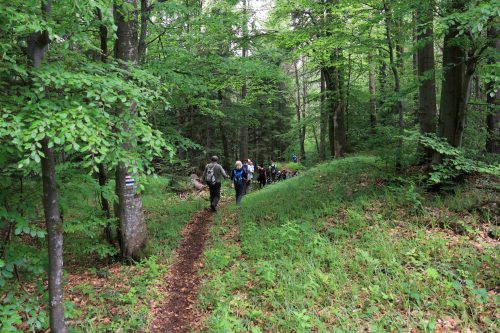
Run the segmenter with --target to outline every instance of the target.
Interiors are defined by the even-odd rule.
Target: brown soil
[[[162,304],[156,305],[153,309],[153,313],[154,319],[150,327],[152,332],[178,333],[183,332],[188,332],[197,325],[201,318],[197,318],[199,315],[195,313],[193,306],[196,300],[200,279],[197,273],[198,268],[202,267],[201,258],[209,232],[213,217],[213,213],[209,211],[203,211],[196,214],[186,226],[183,231],[183,239],[179,247],[176,252],[176,258],[165,279],[165,289],[166,297]]]

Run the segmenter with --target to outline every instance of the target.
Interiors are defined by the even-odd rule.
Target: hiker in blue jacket
[[[231,179],[233,182],[236,194],[236,204],[240,204],[242,198],[245,193],[246,182],[248,181],[248,176],[247,172],[243,169],[243,165],[241,161],[236,161],[235,166],[235,167],[232,171],[231,175]]]

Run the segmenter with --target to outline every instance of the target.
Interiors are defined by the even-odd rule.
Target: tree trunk
[[[41,159],[42,169],[43,191],[43,203],[48,235],[49,265],[49,293],[50,315],[50,326],[52,332],[66,332],[64,317],[64,311],[62,287],[63,271],[63,222],[59,211],[57,193],[57,189],[55,169],[55,161],[53,148],[48,147],[49,142],[48,138],[42,139],[42,149],[45,157]]]
[[[396,168],[397,170],[401,169],[401,164],[403,144],[404,124],[404,112],[400,94],[401,89],[400,82],[398,67],[401,68],[402,66],[402,62],[399,58],[401,53],[398,50],[398,61],[395,61],[394,56],[394,48],[391,29],[392,14],[390,10],[389,6],[385,0],[384,2],[385,21],[387,44],[388,44],[389,52],[390,66],[393,73],[394,79],[394,93],[398,99],[395,105],[394,110],[396,114],[398,114],[399,135],[398,142],[398,147],[396,159]]]
[[[295,88],[295,107],[297,119],[298,136],[300,149],[300,155],[301,159],[302,159],[304,151],[304,142],[302,134],[303,134],[302,128],[301,109],[302,109],[301,102],[300,83],[299,79],[298,66],[296,61],[295,60],[293,64],[294,68]]]
[[[377,114],[377,101],[376,94],[375,71],[375,67],[373,62],[373,58],[370,54],[368,57],[369,67],[369,82],[370,104],[370,124],[372,132],[374,134],[376,130],[377,120],[376,112]]]
[[[417,62],[419,86],[419,108],[418,117],[421,134],[435,133],[436,129],[436,98],[435,75],[434,45],[433,38],[433,5],[421,3],[421,10],[417,14],[418,25],[420,28],[417,32],[417,40],[420,47],[417,53]],[[432,158],[433,153],[432,149],[419,146],[419,150],[424,153],[424,162],[430,162]]]
[[[41,159],[43,194],[43,202],[44,212],[48,237],[48,255],[49,263],[48,276],[49,308],[50,328],[53,333],[62,333],[66,332],[65,324],[62,283],[63,275],[63,223],[58,206],[57,185],[56,181],[54,148],[49,146],[49,138],[45,137],[41,142],[42,150],[44,155]],[[27,47],[27,53],[33,67],[39,68],[45,55],[50,41],[48,32],[46,30],[41,32],[36,32],[29,35]],[[44,0],[41,6],[43,17],[50,15],[52,8],[52,0]]]
[[[146,46],[147,28],[149,17],[149,11],[148,0],[141,0],[141,26],[139,39],[138,46],[138,61],[139,63],[143,63],[145,58]]]
[[[301,153],[301,160],[306,160],[305,145],[306,129],[305,120],[306,116],[307,100],[307,92],[306,75],[305,70],[306,72],[306,61],[304,56],[302,54],[301,58],[302,66],[301,80],[302,78],[302,112],[301,119],[302,117],[301,136],[301,147],[300,145],[301,150],[300,155]]]
[[[351,54],[349,54],[348,57],[348,68],[347,85],[347,89],[345,95],[345,123],[346,133],[350,132],[349,131],[349,116],[350,96],[351,87],[352,67],[352,63]]]
[[[444,72],[442,86],[438,133],[439,137],[446,139],[448,143],[454,147],[461,147],[462,142],[465,118],[465,110],[467,106],[470,90],[471,79],[473,72],[473,68],[467,68],[466,61],[466,51],[462,46],[457,44],[455,39],[459,34],[457,25],[451,25],[444,38],[443,57],[443,68]],[[435,161],[439,162],[442,158],[437,154]]]
[[[332,157],[337,158],[344,156],[346,151],[345,111],[345,108],[343,104],[341,86],[341,82],[342,78],[337,67],[335,66],[330,66],[325,69],[326,89],[328,91],[329,121],[329,129],[330,149]],[[337,59],[339,57],[334,53],[333,58]],[[339,53],[338,49],[335,53]]]
[[[500,90],[499,88],[493,96],[492,92],[494,88],[494,82],[489,82],[486,89],[487,93],[488,114],[487,117],[487,131],[488,135],[486,145],[486,151],[490,153],[500,153],[500,141],[499,143],[500,135]],[[498,29],[490,28],[488,31],[488,36],[492,41],[492,45],[496,50],[498,54],[500,51],[500,39],[496,36],[498,36]],[[497,60],[493,59],[489,61],[492,65]]]
[[[98,180],[100,187],[100,192],[101,206],[103,211],[105,215],[108,220],[111,218],[111,214],[109,202],[104,195],[103,191],[103,187],[107,184],[107,173],[106,166],[102,163],[98,163]],[[106,64],[107,61],[108,48],[107,44],[108,30],[104,24],[100,24],[99,29],[99,34],[101,54],[101,61]],[[105,229],[105,236],[107,241],[111,244],[114,242],[112,229],[112,225],[108,223]],[[97,11],[97,15],[98,19],[102,22],[102,14],[100,9],[98,7]]]
[[[239,129],[239,158],[243,160],[248,159],[248,141],[249,143],[248,125],[244,118]],[[243,101],[246,97],[247,93],[247,88],[248,90],[246,78],[241,90],[241,96]],[[248,23],[246,19],[245,20],[244,25],[242,29],[243,33],[245,39],[248,34],[248,26],[247,28]],[[246,18],[248,8],[247,7],[247,0],[242,1],[243,8],[243,12]],[[246,45],[243,45],[242,52],[242,58],[246,58],[248,54],[248,50]],[[246,43],[246,41],[243,42]]]
[[[248,158],[248,145],[249,139],[248,124],[246,123],[246,119],[243,118],[241,122],[242,125],[240,126],[239,131],[239,159],[244,160]],[[247,94],[247,86],[246,81],[243,85],[241,92],[242,100],[244,100]]]
[[[323,70],[320,70],[320,94],[321,92],[320,99],[320,146],[319,157],[322,162],[326,159],[326,136],[328,121],[328,117],[327,112],[325,93],[326,95],[325,80]]]
[[[146,242],[146,225],[143,212],[141,199],[139,195],[136,191],[136,185],[133,176],[128,171],[128,166],[121,162],[116,169],[116,192],[118,199],[117,212],[117,216],[120,222],[121,243],[122,256],[126,259],[141,259],[144,255],[144,249]],[[137,19],[137,0],[127,0],[125,1],[133,10],[127,13],[127,7],[121,6],[115,9],[115,18],[117,26],[117,38],[115,44],[115,55],[117,59],[123,60],[137,64],[137,54],[138,50],[137,45],[138,24]],[[128,112],[135,114],[135,106],[133,102],[129,110],[123,110],[120,112]],[[123,124],[121,130],[128,131],[128,124]],[[132,145],[129,143],[123,148],[128,149],[133,149]]]

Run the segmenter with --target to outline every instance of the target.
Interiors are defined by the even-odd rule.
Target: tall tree
[[[297,120],[298,136],[300,148],[300,156],[302,159],[305,155],[304,140],[302,126],[302,109],[301,88],[300,84],[298,64],[298,60],[293,61],[293,69],[295,81],[294,87],[295,105],[296,114]]]
[[[319,157],[322,162],[326,159],[326,137],[328,125],[328,120],[327,109],[325,103],[326,99],[325,97],[326,91],[324,74],[323,71],[320,71],[320,136],[319,153]]]
[[[52,332],[58,333],[62,333],[66,332],[64,317],[64,309],[62,288],[63,268],[63,223],[59,209],[56,178],[56,165],[53,145],[49,145],[49,137],[44,137],[41,142],[43,155],[41,159],[42,171],[43,197],[43,205],[48,237],[49,269],[48,276],[50,328]],[[34,68],[39,68],[47,52],[48,46],[50,42],[48,30],[32,33],[28,38],[28,56]],[[50,15],[52,11],[52,0],[44,0],[41,6],[43,16],[46,17]]]
[[[435,133],[436,129],[436,98],[435,75],[434,45],[433,38],[433,20],[434,6],[432,1],[420,3],[417,12],[417,20],[418,24],[417,33],[418,48],[417,55],[417,62],[419,85],[419,90],[418,119],[421,134]],[[425,160],[429,162],[433,153],[431,148],[418,148],[424,152]]]
[[[404,123],[404,112],[403,105],[400,94],[401,93],[400,70],[403,65],[401,58],[402,51],[398,49],[398,45],[396,45],[397,58],[398,60],[395,59],[394,52],[394,45],[392,33],[393,19],[392,11],[388,2],[388,0],[384,0],[383,5],[384,9],[385,25],[386,36],[389,52],[390,67],[393,73],[394,83],[394,90],[395,98],[397,99],[394,105],[394,113],[398,115],[399,134],[398,143],[398,148],[396,162],[396,168],[401,169],[401,162],[403,145]]]
[[[500,152],[500,89],[495,90],[494,82],[490,81],[487,85],[487,102],[488,106],[487,125],[487,131],[488,135],[486,145],[486,152],[499,154]],[[492,66],[496,63],[496,59],[500,53],[500,38],[498,38],[499,30],[492,26],[488,31],[488,36],[491,41],[491,46],[494,51],[489,62]]]
[[[146,243],[146,225],[142,205],[142,200],[136,190],[137,185],[133,177],[129,170],[129,165],[122,161],[116,168],[116,192],[118,199],[118,203],[116,209],[116,215],[120,222],[121,243],[122,257],[129,259],[140,259],[144,255],[143,251]],[[125,0],[115,4],[115,19],[117,27],[115,47],[115,57],[128,63],[129,67],[137,64],[138,48],[138,31],[137,0]],[[126,119],[136,117],[136,101],[129,101],[129,109],[117,110],[121,114],[129,113],[130,117],[123,117]],[[121,131],[128,132],[130,124],[123,121],[119,126]],[[130,150],[134,150],[133,137],[132,141],[124,144],[125,149]]]
[[[248,128],[248,123],[243,119],[239,129],[240,133],[239,138],[239,158],[244,160],[248,158],[249,133]],[[248,55],[248,48],[247,44],[248,34],[248,2],[251,0],[242,0],[243,12],[244,17],[242,30],[243,32],[243,37],[242,58],[246,58]],[[246,97],[248,88],[247,83],[245,78],[243,85],[241,89],[241,98],[243,101]]]
[[[305,122],[307,106],[308,90],[306,79],[306,59],[304,55],[301,55],[301,59],[302,69],[301,73],[302,89],[302,103],[301,114],[302,122],[300,130],[301,132],[300,138],[301,136],[300,149],[301,159],[304,160],[306,159],[305,145],[306,133],[306,126]]]

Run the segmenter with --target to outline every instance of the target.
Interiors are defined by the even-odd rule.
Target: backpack
[[[216,181],[214,173],[216,165],[215,164],[213,165],[208,167],[207,170],[206,177],[205,179],[207,184],[213,185],[217,182]]]
[[[271,173],[274,174],[276,173],[277,169],[276,170],[276,166],[277,165],[273,164],[271,166]]]
[[[244,172],[243,168],[239,170],[234,169],[236,170],[233,171],[233,181],[235,185],[239,185],[243,184],[243,176]]]

